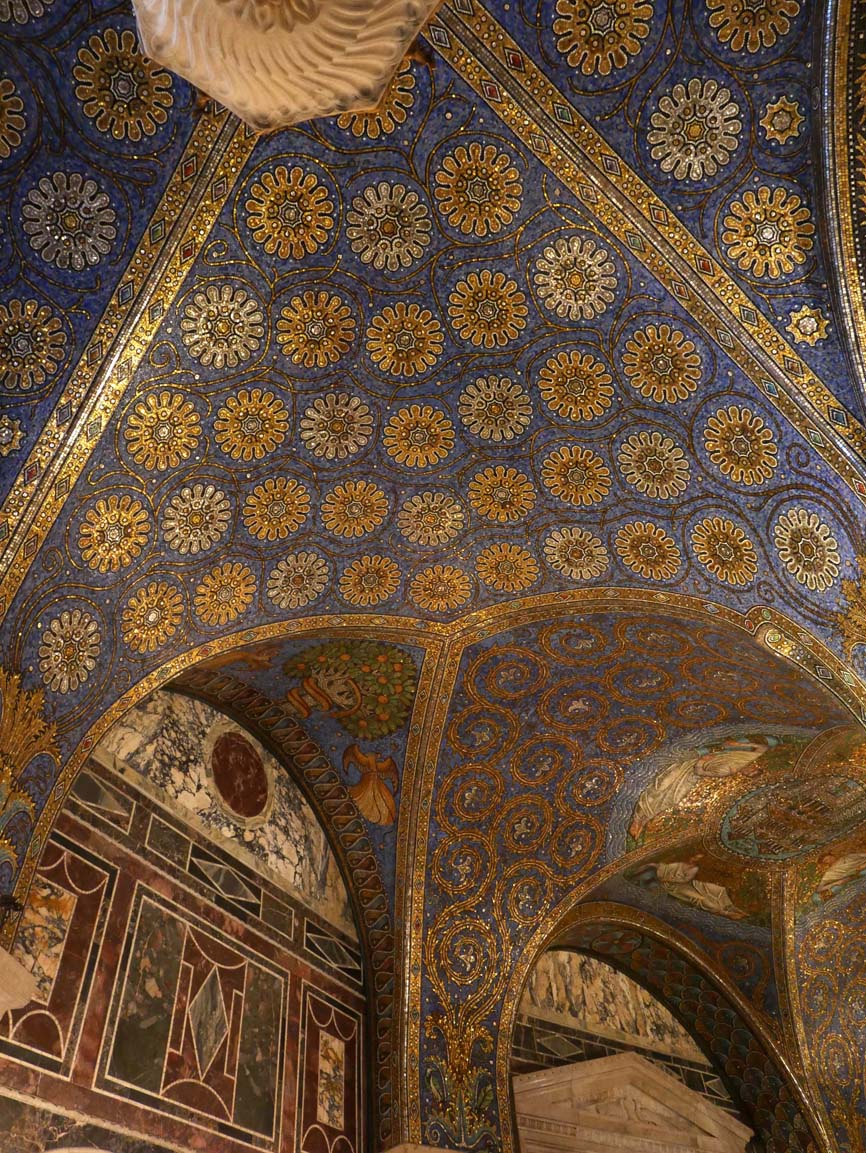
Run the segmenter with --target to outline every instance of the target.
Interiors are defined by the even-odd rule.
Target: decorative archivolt
[[[156,61],[192,82],[256,129],[269,130],[328,115],[371,108],[377,103],[415,36],[437,6],[440,0],[133,0],[143,49]]]

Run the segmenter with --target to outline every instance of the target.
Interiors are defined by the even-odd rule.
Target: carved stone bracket
[[[317,117],[369,109],[377,104],[410,45],[441,0],[133,0],[143,49],[152,59],[184,77],[257,130],[273,130]]]

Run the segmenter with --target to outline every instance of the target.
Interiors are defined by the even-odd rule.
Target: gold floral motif
[[[364,135],[371,139],[377,139],[381,136],[389,134],[405,122],[408,112],[414,104],[414,94],[415,80],[409,63],[404,63],[395,75],[374,109],[360,112],[341,114],[336,121],[340,129],[351,129],[352,134],[357,137]]]
[[[443,337],[440,323],[428,309],[423,309],[415,303],[408,305],[399,300],[395,306],[386,306],[381,313],[373,317],[366,335],[368,353],[373,361],[382,371],[398,376],[412,377],[433,367],[441,354],[443,346]]]
[[[267,479],[256,486],[246,498],[243,509],[244,523],[249,532],[259,540],[275,541],[297,531],[307,518],[310,506],[310,496],[305,486],[293,479],[278,477]]]
[[[553,245],[546,246],[535,264],[534,283],[544,306],[558,317],[572,321],[592,320],[606,311],[614,299],[617,283],[616,268],[607,250],[590,238],[570,236],[557,239]]]
[[[476,474],[470,482],[468,492],[470,504],[481,515],[491,520],[502,522],[519,520],[531,510],[536,501],[536,491],[531,481],[522,473],[511,467],[491,466]]]
[[[819,308],[813,308],[805,305],[790,314],[789,322],[786,327],[786,331],[793,337],[795,343],[813,346],[827,337],[829,328],[829,320],[824,316]]]
[[[146,469],[163,471],[178,468],[182,462],[188,459],[199,442],[201,431],[199,415],[191,402],[181,394],[164,391],[158,394],[152,393],[136,403],[123,434],[128,448],[134,460]]]
[[[398,411],[388,422],[385,429],[383,441],[387,454],[399,463],[410,468],[424,468],[443,460],[452,451],[455,441],[454,428],[452,423],[443,412],[426,405],[413,404]]]
[[[288,428],[288,412],[282,401],[271,392],[263,392],[259,387],[251,390],[240,390],[237,395],[228,397],[225,403],[219,410],[214,424],[215,438],[221,450],[234,459],[249,461],[261,458],[274,450],[284,441]]]
[[[323,291],[317,292],[307,291],[300,297],[294,297],[287,306],[283,307],[277,323],[277,341],[285,355],[295,363],[308,368],[316,367],[323,368],[338,361],[350,348],[355,334],[355,320],[348,305],[338,296]]]
[[[618,455],[618,463],[627,482],[649,497],[665,500],[679,495],[686,490],[689,479],[689,464],[681,449],[669,438],[657,432],[643,432],[628,437],[621,446]]]
[[[471,142],[468,148],[461,145],[444,158],[435,178],[435,195],[441,211],[452,227],[481,238],[497,233],[512,221],[521,206],[522,186],[519,174],[508,154],[498,152],[494,145]]]
[[[742,199],[732,202],[725,217],[722,239],[728,258],[741,269],[757,277],[782,278],[804,263],[813,245],[814,226],[808,209],[799,196],[779,187],[772,189],[762,185],[756,190],[745,190]]]
[[[472,272],[454,288],[449,297],[449,316],[454,327],[461,337],[476,346],[488,348],[501,347],[517,337],[525,327],[528,310],[524,293],[520,291],[515,281],[508,279],[503,272],[484,269],[480,273]]]
[[[343,393],[330,393],[316,399],[306,411],[300,422],[300,436],[303,443],[315,456],[329,460],[343,459],[358,452],[369,442],[373,429],[373,422],[369,407],[360,398]]]
[[[415,191],[401,184],[390,185],[386,180],[365,188],[361,194],[354,197],[347,218],[346,236],[353,250],[365,264],[371,264],[376,270],[394,272],[407,268],[421,258],[431,239],[431,225],[428,209]]]
[[[644,398],[660,403],[671,404],[685,399],[698,388],[702,373],[702,361],[693,341],[666,323],[659,326],[652,324],[643,329],[637,329],[626,342],[622,360],[624,371],[630,382]]]
[[[224,492],[211,484],[196,483],[192,486],[184,486],[170,500],[163,519],[163,534],[168,546],[184,555],[197,553],[209,548],[220,540],[228,527],[231,516],[231,505]]]
[[[804,119],[796,102],[783,96],[768,104],[760,121],[768,140],[781,144],[786,144],[789,140],[797,138],[800,134]]]
[[[520,592],[530,587],[539,579],[539,567],[531,553],[517,545],[504,543],[490,545],[480,553],[476,560],[476,570],[480,580],[497,591],[512,592]]]
[[[249,567],[239,562],[226,562],[216,567],[203,578],[195,590],[194,604],[197,615],[206,625],[221,626],[234,620],[245,612],[252,602],[256,587],[256,581]]]
[[[388,511],[388,500],[382,489],[369,481],[359,480],[339,485],[326,496],[322,506],[322,517],[325,527],[336,535],[350,538],[363,536],[377,528],[383,523]]]
[[[295,554],[290,554],[278,563],[268,576],[267,585],[267,595],[277,607],[284,610],[301,608],[311,603],[321,595],[328,583],[328,567],[324,559],[314,552],[302,551]]]
[[[5,457],[18,451],[23,441],[24,435],[24,430],[19,420],[3,415],[0,419],[0,456]]]
[[[741,528],[730,520],[715,516],[703,519],[691,531],[691,541],[697,560],[722,582],[737,586],[748,584],[754,577],[757,571],[757,556],[752,543]]]
[[[113,495],[99,499],[87,510],[80,529],[79,546],[85,563],[91,568],[101,573],[115,572],[131,563],[141,552],[147,541],[150,530],[149,516],[141,502],[127,494],[119,496]]]
[[[390,558],[379,555],[362,557],[352,562],[345,570],[339,581],[339,592],[348,603],[362,607],[372,607],[389,599],[396,591],[399,585],[400,573],[399,566]]]
[[[735,52],[757,53],[763,48],[771,48],[779,38],[787,34],[793,20],[800,11],[799,0],[707,0],[710,16],[710,26],[715,29],[718,40]]]
[[[0,159],[7,159],[16,148],[20,145],[26,125],[24,114],[24,104],[12,80],[3,77],[0,81]]]
[[[53,774],[60,756],[57,739],[55,722],[46,720],[44,691],[41,687],[34,690],[23,690],[21,675],[0,667],[0,786],[0,808],[3,830],[0,834],[0,862],[16,871],[21,864],[22,846],[20,838],[12,835],[11,824],[22,815],[30,826],[36,816],[33,796],[27,786],[28,769],[37,758],[45,758],[47,770]]]
[[[525,432],[531,421],[532,409],[529,397],[520,385],[506,377],[490,376],[480,378],[466,387],[460,395],[458,412],[463,423],[473,434],[485,440],[501,441],[511,440]]]
[[[124,644],[137,653],[149,653],[160,647],[175,634],[183,615],[183,599],[178,587],[164,582],[149,582],[133,592],[121,613],[121,633]]]
[[[775,547],[786,569],[801,584],[813,591],[824,592],[834,585],[839,574],[840,558],[837,542],[830,529],[817,514],[802,508],[794,508],[780,515],[774,527],[773,535]]]
[[[74,692],[87,681],[97,662],[101,647],[101,637],[97,623],[89,612],[77,608],[62,611],[60,615],[52,620],[44,631],[38,651],[40,669],[44,682],[51,691],[63,694]]]
[[[669,579],[675,576],[681,565],[681,553],[674,541],[665,530],[649,522],[635,521],[617,531],[615,542],[617,552],[627,567],[642,577],[657,580]]]
[[[276,254],[283,260],[291,257],[297,260],[315,253],[326,242],[334,224],[334,208],[327,191],[312,173],[304,173],[300,167],[293,167],[290,173],[285,166],[279,165],[271,172],[264,172],[259,180],[252,185],[249,198],[246,203],[247,223],[255,241],[262,246],[268,255]]]
[[[0,304],[0,385],[7,389],[27,391],[43,383],[56,372],[63,358],[66,339],[60,320],[47,305],[39,305],[37,301],[12,299],[6,304]]]
[[[557,16],[553,25],[558,51],[565,56],[569,64],[587,76],[597,75],[608,76],[612,71],[624,68],[631,57],[639,53],[650,31],[650,21],[653,15],[653,4],[647,0],[557,0],[556,8]]]
[[[545,541],[545,558],[552,568],[573,580],[592,580],[602,575],[608,567],[610,562],[607,550],[601,541],[591,533],[583,529],[569,526],[552,532]]]
[[[426,546],[440,545],[458,537],[465,525],[465,516],[463,508],[455,498],[445,493],[426,492],[412,496],[404,502],[397,516],[397,528],[410,543]]]
[[[409,592],[412,601],[425,611],[440,613],[456,609],[467,602],[471,594],[471,579],[463,570],[451,565],[436,564],[423,570],[412,579]]]
[[[772,477],[778,464],[776,446],[771,432],[760,417],[749,410],[732,405],[726,409],[721,409],[709,418],[704,433],[704,443],[710,458],[723,474],[736,483],[750,486],[760,484]]]
[[[571,420],[586,421],[600,415],[610,407],[613,399],[612,377],[604,363],[588,353],[573,350],[568,352],[560,352],[549,359],[539,373],[539,385],[542,397],[547,405],[558,415]]]
[[[588,506],[599,502],[609,491],[611,483],[610,471],[598,455],[591,450],[576,445],[555,450],[548,455],[542,464],[541,479],[546,488],[556,497],[571,504]]]
[[[171,75],[140,53],[134,32],[124,29],[119,36],[115,29],[109,27],[100,35],[92,35],[87,44],[78,50],[78,63],[72,70],[76,82],[75,95],[82,103],[85,114],[94,121],[98,130],[112,135],[114,139],[138,141],[144,136],[152,136],[167,120],[168,110],[173,104]]]
[[[659,99],[657,111],[650,116],[651,129],[647,135],[648,144],[652,145],[651,155],[663,172],[672,174],[676,180],[700,181],[706,177],[713,177],[728,164],[737,148],[742,125],[740,108],[731,98],[731,92],[713,79],[702,79],[694,77],[686,84],[678,83]]]
[[[180,325],[183,342],[192,356],[205,367],[232,368],[249,359],[259,349],[264,332],[264,315],[256,299],[243,288],[225,284],[219,285],[211,284],[203,291],[194,292],[192,301],[184,308]]]

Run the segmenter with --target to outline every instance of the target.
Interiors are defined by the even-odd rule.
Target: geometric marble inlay
[[[205,1075],[228,1032],[228,1022],[218,975],[216,969],[212,968],[209,974],[192,1000],[189,1009],[189,1018],[201,1075]]]

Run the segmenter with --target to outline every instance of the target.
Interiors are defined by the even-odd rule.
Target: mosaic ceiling
[[[13,751],[2,781],[0,880],[24,893],[46,833],[76,770],[110,722],[166,681],[241,718],[300,777],[351,873],[362,855],[369,949],[384,949],[426,891],[414,938],[377,991],[379,1014],[411,959],[415,1016],[415,1088],[379,1132],[436,1135],[456,1146],[485,1144],[500,1122],[457,1074],[478,1040],[500,1094],[503,1058],[481,1043],[520,988],[478,991],[435,956],[447,921],[502,916],[509,974],[519,972],[535,934],[578,889],[670,925],[743,997],[798,1071],[811,1066],[804,1022],[815,1006],[795,993],[817,978],[825,910],[859,892],[859,799],[856,723],[866,717],[866,603],[863,591],[866,442],[858,325],[862,131],[858,7],[787,0],[606,3],[452,0],[441,7],[376,109],[261,137],[139,54],[128,5],[0,0],[0,180],[6,192],[0,236],[0,614],[2,737]],[[448,800],[450,775],[483,765],[505,825],[494,837],[498,887],[472,911],[463,890],[484,837]],[[827,835],[784,858],[739,851],[792,780],[803,782],[801,821],[819,776],[834,800],[816,819]],[[833,1047],[851,992],[840,983],[822,1022],[817,1130],[853,1150],[866,1104],[850,1092],[840,1113]],[[717,787],[707,830],[690,791],[714,756],[743,758],[749,788]],[[551,774],[521,826],[554,856],[529,860],[505,813],[528,802],[510,775],[525,744],[526,773]],[[685,820],[674,828],[655,805],[666,788]],[[465,835],[477,848],[447,866],[445,845]],[[462,1056],[447,1038],[477,1010]],[[577,630],[556,647],[564,612]],[[387,1025],[389,1046],[409,1024]],[[546,843],[555,817],[563,841]]]

